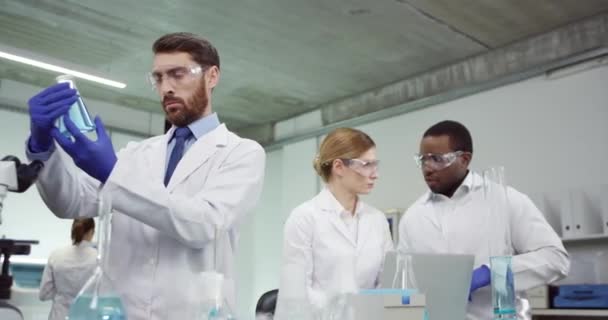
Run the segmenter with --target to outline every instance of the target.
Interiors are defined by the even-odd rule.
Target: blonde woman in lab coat
[[[52,307],[49,316],[49,320],[62,320],[66,319],[70,305],[86,282],[95,270],[96,264],[97,251],[93,246],[91,242],[94,234],[95,226],[95,221],[91,218],[77,219],[72,223],[71,235],[73,245],[65,248],[58,249],[51,254],[43,273],[39,295],[40,300],[44,301],[52,299]]]
[[[291,213],[284,227],[283,262],[283,273],[287,266],[295,266],[305,275],[289,274],[290,281],[305,280],[309,300],[316,309],[323,308],[333,294],[368,288],[377,288],[386,251],[394,249],[386,217],[381,211],[361,201],[358,196],[370,193],[378,177],[378,163],[374,141],[366,133],[350,128],[340,128],[331,132],[321,144],[318,156],[314,159],[314,168],[325,183],[325,187],[318,195],[295,208]]]

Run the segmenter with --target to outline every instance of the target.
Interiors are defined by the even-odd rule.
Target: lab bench
[[[608,309],[577,309],[555,308],[550,308],[549,297],[549,288],[546,286],[542,286],[527,291],[528,298],[532,308],[532,316],[533,320],[564,320],[587,319],[608,319]]]
[[[533,319],[544,320],[561,320],[586,319],[608,319],[608,309],[532,309]]]

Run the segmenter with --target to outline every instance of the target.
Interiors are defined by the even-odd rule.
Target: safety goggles
[[[441,170],[446,168],[452,165],[458,157],[466,153],[462,151],[455,151],[451,152],[442,154],[431,154],[433,153],[425,154],[416,154],[414,157],[415,162],[419,168],[427,167],[434,170]]]
[[[352,159],[340,159],[346,166],[350,168],[354,171],[361,175],[366,176],[370,176],[375,173],[377,173],[380,160],[366,161],[360,159],[354,158]]]
[[[198,65],[194,65],[190,66],[169,66],[159,70],[155,70],[148,73],[147,77],[149,82],[154,89],[158,89],[164,81],[168,81],[172,86],[176,86],[178,87],[191,82],[199,77],[206,69]]]

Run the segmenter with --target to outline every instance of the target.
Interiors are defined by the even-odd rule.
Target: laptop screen
[[[387,253],[384,266],[380,279],[382,288],[401,288],[404,284],[411,289],[416,289],[420,292],[425,294],[429,320],[444,320],[465,319],[468,296],[474,261],[474,255],[444,254],[411,254],[409,259],[407,277],[403,279],[403,260],[395,251]]]

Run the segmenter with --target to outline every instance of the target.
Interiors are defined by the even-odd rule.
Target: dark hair
[[[220,67],[220,61],[218,53],[215,47],[207,40],[194,34],[185,32],[178,32],[164,35],[155,41],[152,47],[154,54],[163,53],[185,52],[190,54],[193,60],[203,67],[214,66]]]
[[[317,156],[313,161],[313,167],[319,176],[327,183],[332,175],[332,165],[334,160],[339,159],[350,159],[358,157],[373,147],[375,147],[375,142],[365,133],[359,130],[351,128],[337,128],[329,133],[322,142]]]
[[[83,239],[86,234],[91,230],[95,230],[95,224],[94,219],[90,218],[85,218],[81,219],[75,219],[73,222],[71,232],[71,237],[74,245],[79,244]]]
[[[433,137],[445,135],[449,137],[450,143],[450,148],[454,151],[463,151],[473,153],[473,145],[472,138],[469,131],[465,126],[458,122],[450,120],[446,120],[438,123],[432,126],[424,133],[423,137],[433,136]]]
[[[278,289],[274,289],[267,292],[262,295],[258,300],[255,313],[258,314],[270,314],[274,315],[275,313],[278,294]]]

